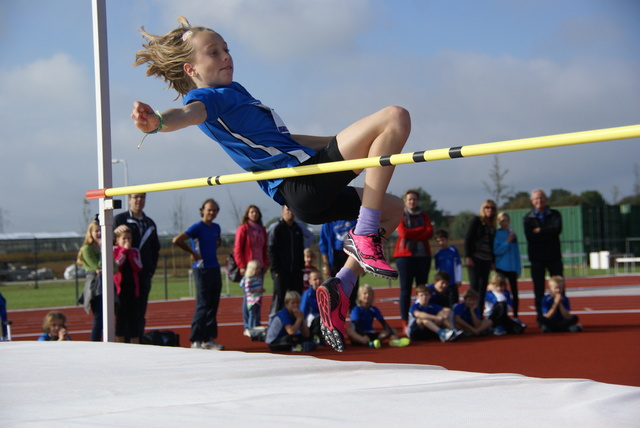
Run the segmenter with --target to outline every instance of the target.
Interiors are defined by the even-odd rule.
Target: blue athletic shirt
[[[362,334],[370,333],[374,333],[373,322],[375,318],[380,321],[384,320],[381,311],[377,307],[373,306],[368,308],[364,308],[360,306],[355,306],[352,310],[350,314],[350,319],[351,323],[357,326],[357,331]]]
[[[465,302],[461,302],[456,304],[453,308],[453,312],[454,316],[459,316],[468,324],[473,326],[473,319],[471,314],[471,310],[463,303]],[[476,316],[479,320],[483,318],[478,307],[476,307],[474,312]]]
[[[187,229],[185,233],[189,236],[193,250],[203,258],[193,263],[193,268],[216,268],[220,266],[217,257],[217,245],[221,230],[220,226],[213,222],[209,227],[202,220]]]
[[[198,126],[203,132],[219,144],[236,163],[245,170],[251,172],[262,171],[296,166],[309,159],[315,151],[296,142],[290,135],[289,131],[275,111],[251,96],[245,88],[235,81],[228,86],[209,88],[198,88],[190,91],[184,98],[184,105],[198,100],[206,106],[207,116],[206,121]],[[277,193],[277,189],[283,178],[257,181],[263,191],[280,204],[284,203]]]

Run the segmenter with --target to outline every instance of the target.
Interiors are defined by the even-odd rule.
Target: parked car
[[[86,276],[86,272],[83,266],[79,266],[75,264],[71,264],[67,268],[66,267],[63,275],[65,280],[71,280],[76,278],[83,278]]]
[[[40,268],[36,270],[32,269],[29,273],[28,278],[29,280],[33,280],[37,278],[39,280],[44,280],[55,279],[54,275],[51,269],[47,268]]]

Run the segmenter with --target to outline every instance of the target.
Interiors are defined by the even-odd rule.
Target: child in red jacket
[[[116,310],[116,323],[115,330],[116,342],[125,342],[125,337],[129,337],[131,343],[139,343],[138,323],[141,316],[138,300],[140,296],[140,289],[138,273],[142,268],[141,258],[138,249],[132,247],[132,235],[130,230],[125,224],[117,227],[114,231],[116,243],[113,250],[114,261],[117,266],[117,271],[114,275],[114,282],[118,299],[118,304]]]

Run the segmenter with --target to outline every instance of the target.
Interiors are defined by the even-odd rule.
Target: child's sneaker
[[[459,337],[463,335],[464,332],[455,328],[453,330],[452,328],[453,334],[449,340],[451,342],[456,341]]]
[[[439,330],[438,335],[442,343],[449,341],[454,335],[454,334],[453,330],[447,329],[441,329]]]
[[[507,333],[504,327],[500,325],[501,326],[497,326],[494,330],[493,333],[495,336],[499,336],[503,335]]]
[[[523,330],[527,327],[526,323],[522,322],[519,318],[515,318],[513,319],[516,323],[520,324],[520,325],[523,329]]]
[[[291,349],[292,352],[301,352],[303,351],[303,347],[302,344],[295,344],[297,345],[293,345]]]
[[[368,346],[371,348],[380,349],[381,347],[381,343],[379,339],[375,339],[375,340],[369,342]]]
[[[203,342],[202,345],[202,349],[211,350],[223,350],[224,346],[220,344],[219,344],[213,340],[209,340],[208,342]]]
[[[381,242],[381,238],[385,233],[384,229],[380,229],[378,233],[374,233],[367,235],[355,235],[352,228],[345,238],[343,244],[343,250],[357,261],[365,271],[379,277],[394,280],[398,278],[398,272],[391,267],[385,259]]]
[[[202,349],[202,342],[196,341],[191,343],[191,349]]]
[[[581,332],[583,331],[583,327],[579,324],[577,324],[570,326],[569,329],[570,332]]]
[[[406,337],[402,337],[404,338],[394,339],[390,340],[389,345],[392,347],[405,347],[409,345],[410,343],[410,339]]]
[[[338,278],[330,277],[316,290],[316,294],[321,321],[321,332],[325,341],[337,351],[342,352],[345,347],[345,343],[344,339],[346,336],[345,323],[349,305],[349,298],[343,291]]]

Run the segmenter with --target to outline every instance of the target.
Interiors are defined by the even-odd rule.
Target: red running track
[[[533,377],[550,378],[580,378],[623,385],[640,386],[640,276],[613,276],[597,278],[569,278],[567,295],[571,298],[572,312],[578,315],[585,331],[581,333],[541,333],[535,322],[530,281],[520,281],[521,297],[520,319],[529,326],[523,335],[462,339],[454,343],[442,343],[438,341],[414,342],[407,348],[383,348],[378,350],[351,346],[340,354],[327,347],[321,347],[311,352],[315,357],[335,360],[437,365],[452,370],[488,373],[515,373]],[[180,334],[181,346],[188,347],[190,324],[195,304],[193,298],[173,301],[150,302],[147,315],[147,329],[170,329]],[[218,316],[219,328],[218,340],[228,350],[247,352],[270,352],[263,342],[252,342],[242,334],[240,297],[222,298]],[[9,311],[9,319],[13,322],[12,331],[13,340],[35,340],[40,334],[40,323],[49,309]],[[68,327],[74,340],[88,340],[92,317],[79,307],[60,308],[68,317]],[[376,303],[392,326],[400,329],[397,300],[399,289],[395,288],[376,288]],[[263,321],[266,317],[271,298],[266,295],[263,304]]]

